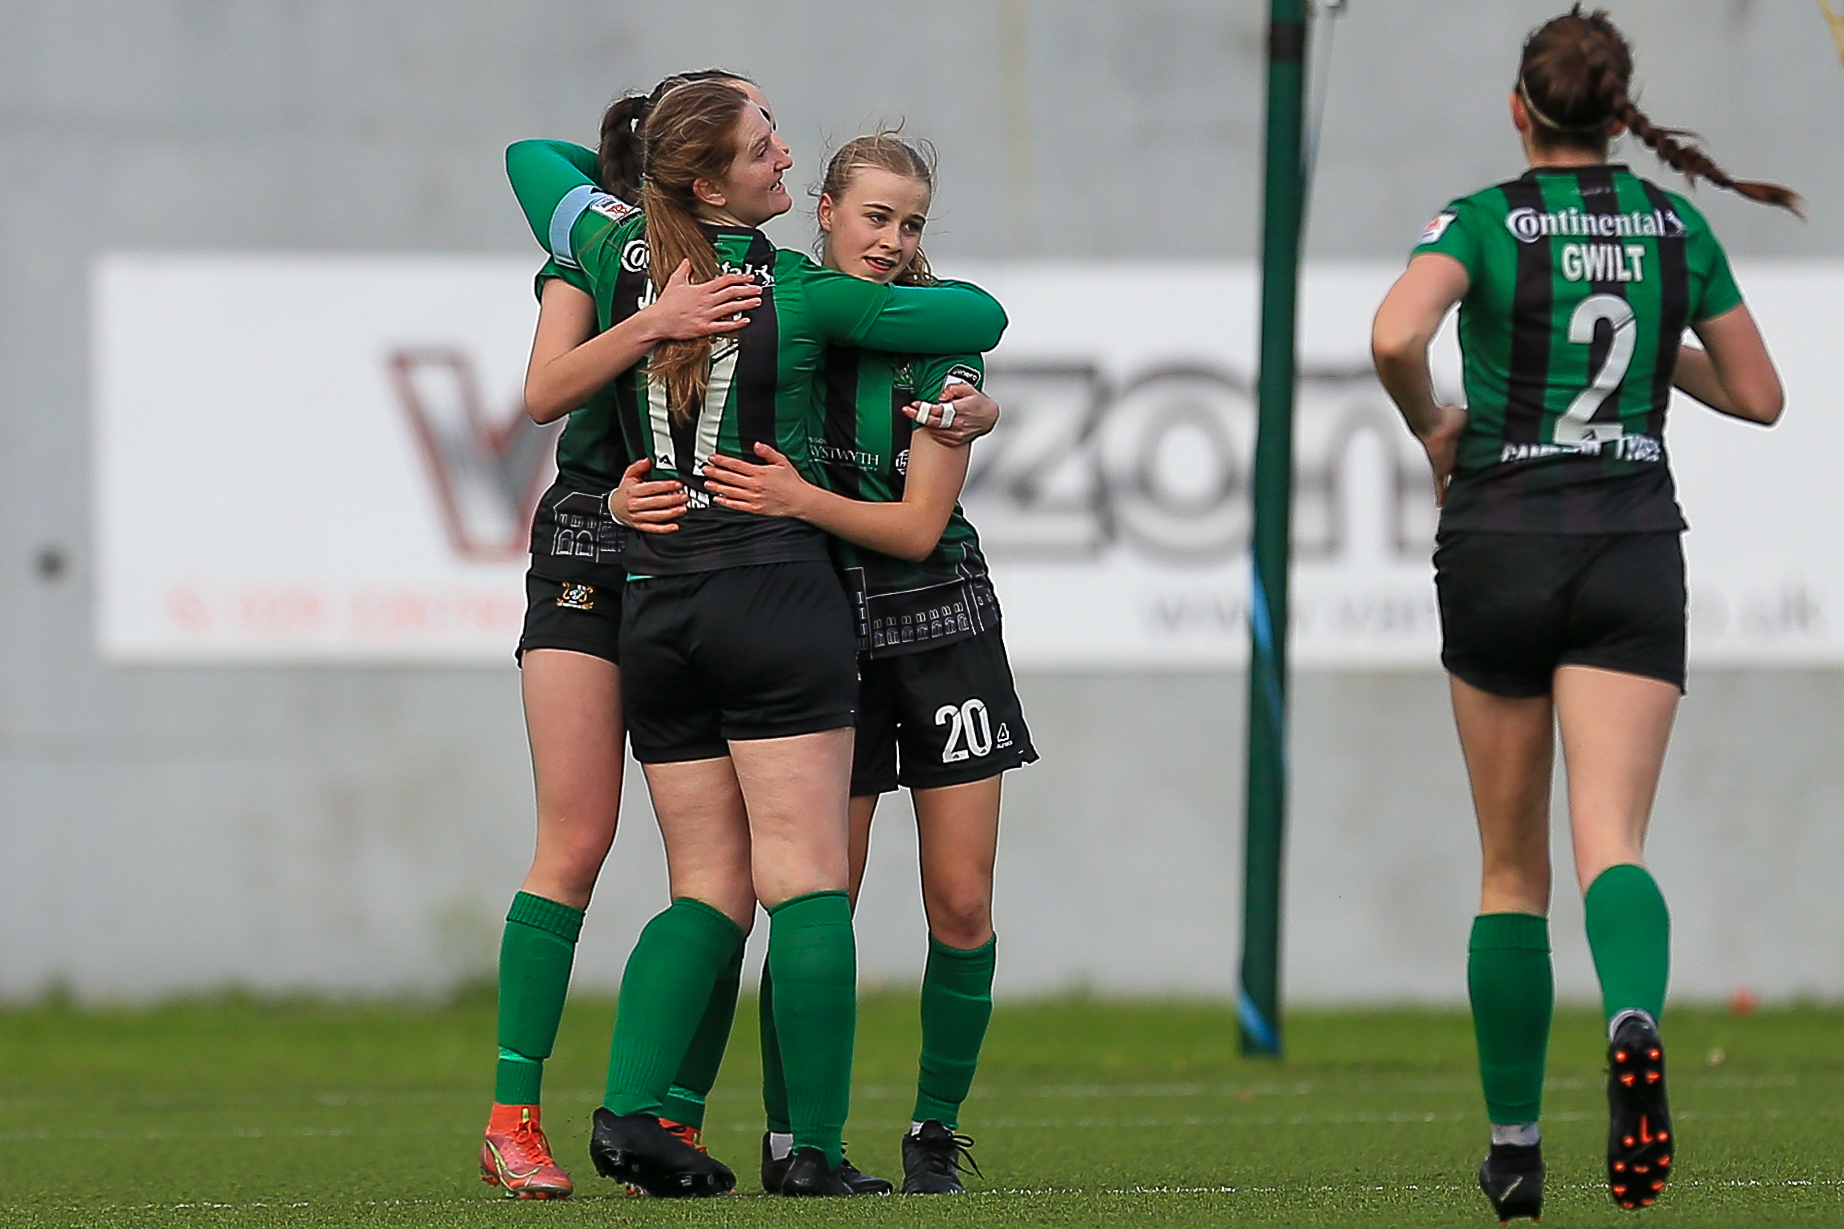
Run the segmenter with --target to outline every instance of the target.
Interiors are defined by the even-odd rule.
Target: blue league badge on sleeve
[[[1434,217],[1420,234],[1415,246],[1422,246],[1439,240],[1457,216],[1453,211],[1444,211]]]
[[[630,204],[613,195],[605,193],[597,193],[588,199],[587,208],[613,221],[618,222],[638,212],[638,207]]]

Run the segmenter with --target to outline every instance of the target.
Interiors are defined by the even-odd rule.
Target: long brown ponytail
[[[648,95],[626,95],[610,104],[603,116],[598,147],[596,180],[604,190],[629,203],[639,202],[644,158],[644,131],[647,117],[665,94],[680,85],[702,81],[754,82],[742,75],[719,67],[676,74],[662,79]]]
[[[685,84],[668,91],[646,120],[644,173],[640,198],[650,256],[650,276],[655,289],[663,287],[681,263],[689,259],[692,282],[708,281],[719,274],[715,250],[699,226],[693,183],[699,179],[722,180],[735,158],[739,121],[751,100],[736,87],[718,79]],[[651,378],[664,384],[670,411],[683,422],[694,414],[709,384],[712,338],[666,341],[654,349],[650,364]]]
[[[1694,184],[1699,177],[1751,199],[1800,213],[1800,196],[1779,184],[1734,180],[1697,145],[1681,139],[1693,134],[1657,126],[1637,108],[1629,93],[1633,66],[1631,48],[1604,10],[1583,11],[1580,3],[1538,28],[1526,39],[1516,88],[1530,115],[1538,144],[1603,150],[1615,122],[1623,124],[1663,161]]]

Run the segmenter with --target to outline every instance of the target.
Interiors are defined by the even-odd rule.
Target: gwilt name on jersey
[[[533,424],[520,404],[497,424],[487,421],[471,356],[445,347],[399,347],[387,357],[391,382],[418,442],[446,536],[457,553],[470,560],[493,561],[514,558],[526,553],[533,510],[554,469],[554,440],[563,423]]]
[[[1567,281],[1599,283],[1644,281],[1644,244],[1570,243],[1561,245],[1558,255],[1562,276]]]
[[[1239,373],[1200,363],[1153,367],[1117,379],[1086,363],[1028,365],[993,362],[985,386],[1004,411],[994,432],[975,446],[961,502],[989,556],[1069,561],[1121,553],[1171,564],[1206,566],[1234,558],[1247,550],[1256,417],[1251,382]],[[1298,558],[1333,561],[1354,550],[1373,549],[1405,562],[1426,558],[1436,522],[1424,452],[1405,430],[1367,363],[1302,372],[1296,396],[1293,531]]]

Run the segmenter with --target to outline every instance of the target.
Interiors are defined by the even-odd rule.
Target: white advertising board
[[[530,425],[517,395],[534,315],[530,260],[118,253],[100,260],[94,276],[98,647],[111,662],[509,663],[522,615],[524,533],[533,499],[549,480],[553,430]],[[1014,663],[1026,669],[1230,666],[1244,659],[1257,277],[1249,264],[1106,264],[958,267],[1002,298],[1013,321],[988,380],[1006,413],[999,431],[977,445],[964,502],[991,556]],[[1835,470],[1844,454],[1844,418],[1833,405],[1844,382],[1844,349],[1834,341],[1844,264],[1744,264],[1737,270],[1789,385],[1787,421],[1769,434],[1680,401],[1668,434],[1690,532],[1693,660],[1703,663],[1844,663],[1844,552],[1836,532]],[[1302,282],[1292,657],[1302,667],[1433,667],[1439,645],[1428,560],[1435,519],[1424,461],[1368,370],[1368,320],[1397,266],[1310,264]],[[1437,347],[1437,383],[1458,386],[1452,329]]]

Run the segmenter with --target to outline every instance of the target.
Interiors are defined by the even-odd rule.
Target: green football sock
[[[540,1101],[543,1061],[550,1056],[556,1037],[572,969],[574,949],[584,918],[584,911],[522,891],[514,896],[506,921],[500,949],[497,1038],[499,1048],[494,1099],[500,1104],[535,1105]]]
[[[996,938],[973,950],[952,949],[931,937],[921,996],[922,1047],[914,1121],[937,1120],[949,1128],[958,1128],[958,1109],[969,1091],[992,1010],[991,990],[995,965]]]
[[[1661,1016],[1669,975],[1669,915],[1665,900],[1652,875],[1640,865],[1624,864],[1610,867],[1594,880],[1585,896],[1586,929],[1603,996],[1604,1012],[1610,1023],[1617,1013],[1630,1008],[1645,1011],[1656,1021]]]
[[[616,1115],[663,1113],[664,1100],[708,1008],[718,978],[735,958],[746,937],[740,927],[723,913],[699,901],[682,897],[649,922],[641,934],[624,970],[612,1042],[604,1106]]]
[[[1548,925],[1546,917],[1523,913],[1493,913],[1476,916],[1469,945],[1468,982],[1482,1084],[1490,1123],[1501,1125],[1531,1124],[1540,1118],[1547,1043],[1555,997]]]
[[[781,1051],[775,1025],[773,984],[770,965],[765,961],[761,976],[759,1004],[759,1023],[763,1078],[763,1099],[767,1131],[772,1133],[790,1134],[792,1130],[789,1122],[788,1095],[783,1071]]]
[[[719,973],[704,1013],[663,1105],[661,1116],[691,1127],[702,1128],[707,1097],[716,1079],[732,1029],[743,958],[743,948],[739,945],[730,964]]]
[[[829,1167],[837,1168],[842,1158],[842,1130],[848,1112],[855,1023],[855,947],[849,899],[844,891],[814,893],[789,900],[770,910],[771,926],[768,955],[774,986],[773,1008],[788,1096],[789,1119],[795,1148],[816,1147],[824,1153]]]

